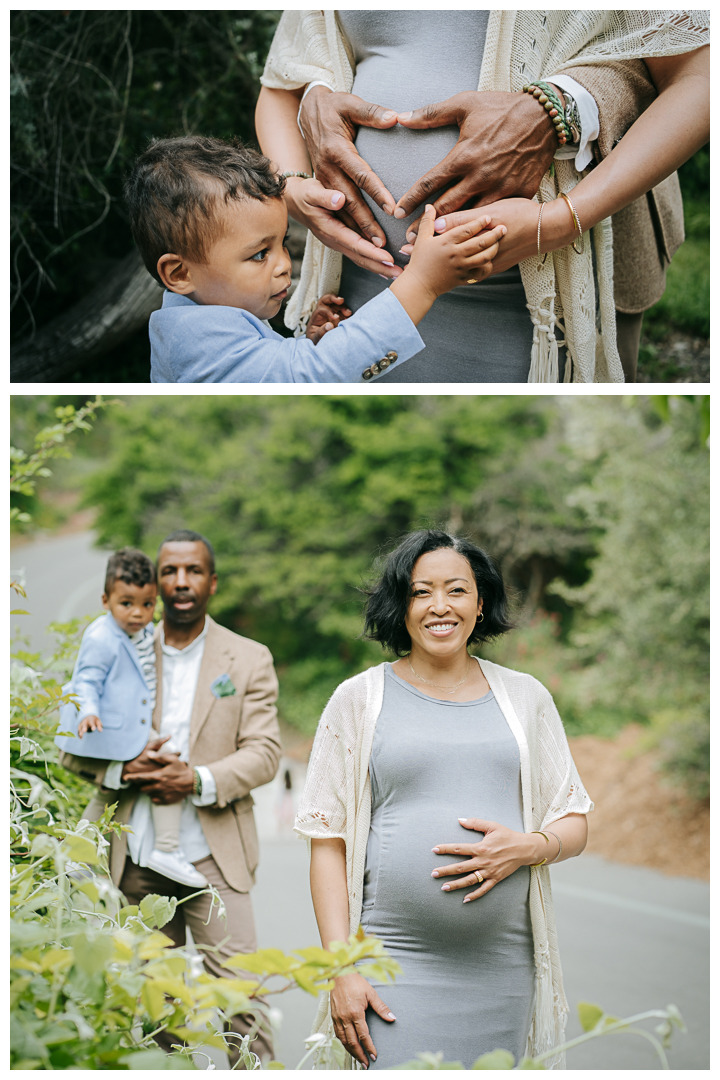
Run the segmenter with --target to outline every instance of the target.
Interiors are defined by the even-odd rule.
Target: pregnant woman
[[[295,830],[312,841],[311,888],[322,944],[345,939],[359,927],[379,936],[404,971],[395,984],[378,987],[359,972],[342,977],[320,1004],[315,1030],[334,1031],[350,1055],[367,1068],[392,1068],[429,1049],[470,1068],[479,1055],[503,1047],[517,1057],[550,1049],[561,1041],[567,1007],[563,993],[547,865],[581,853],[587,838],[586,815],[593,807],[579,780],[552,697],[534,678],[470,656],[467,647],[509,630],[504,587],[493,562],[473,544],[433,529],[409,535],[390,556],[366,606],[366,633],[401,658],[356,675],[336,689],[319,723]]]
[[[641,12],[363,11],[285,11],[268,57],[256,117],[259,144],[284,172],[292,173],[286,194],[290,213],[311,229],[300,285],[287,310],[288,326],[302,325],[317,294],[338,289],[353,309],[365,302],[405,265],[406,228],[425,201],[435,202],[441,230],[443,214],[485,203],[509,232],[501,246],[494,278],[461,286],[437,304],[419,328],[427,347],[400,370],[386,372],[381,381],[501,382],[548,381],[624,381],[616,337],[611,216],[666,179],[708,137],[709,97],[703,46],[709,34],[701,13]],[[547,80],[554,105],[575,117],[560,140],[553,119],[524,89],[530,80]],[[598,105],[582,84],[597,78],[602,123],[615,131],[606,148],[625,136],[595,171],[587,172],[598,133]],[[662,225],[668,262],[680,239]],[[299,118],[308,141],[306,147],[296,123],[298,104],[306,91]],[[660,89],[660,94],[635,125],[632,121]],[[324,188],[324,200],[310,176],[313,167]],[[638,106],[633,95],[642,82],[645,96]],[[622,64],[640,65],[624,78]],[[570,78],[579,63],[578,82]]]

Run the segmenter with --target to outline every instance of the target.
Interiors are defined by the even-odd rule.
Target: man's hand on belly
[[[399,199],[395,212],[395,218],[405,217],[421,204],[432,201],[433,195],[449,184],[453,185],[434,204],[438,218],[466,206],[481,206],[509,197],[533,198],[559,144],[554,129],[535,99],[523,93],[481,92],[468,91],[397,117],[402,126],[415,130],[456,125],[461,129],[457,144],[441,162],[422,177]]]
[[[358,154],[354,145],[358,125],[389,130],[397,124],[397,113],[366,101],[352,94],[332,92],[325,87],[317,86],[312,89],[302,103],[300,120],[315,174],[324,187],[341,191],[345,196],[345,203],[341,216],[347,225],[351,224],[365,237],[380,247],[385,245],[385,236],[362,196],[361,190],[366,192],[387,214],[392,215],[395,209],[395,201],[381,180]]]

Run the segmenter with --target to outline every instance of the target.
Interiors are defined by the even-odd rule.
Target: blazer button
[[[146,719],[144,718],[142,718],[141,721],[142,724],[144,724],[146,723]]]
[[[387,369],[390,365],[390,360],[386,357],[379,361],[379,367],[383,370]]]
[[[373,375],[372,369],[368,368],[362,372],[362,378],[367,381],[371,379]]]
[[[377,362],[370,366],[372,367],[370,369],[372,375],[379,375],[382,369],[380,363]]]
[[[147,704],[147,700],[146,699],[142,699],[142,703],[143,705]]]
[[[386,358],[391,362],[389,363],[393,363],[398,359],[398,354],[394,351],[387,351]]]

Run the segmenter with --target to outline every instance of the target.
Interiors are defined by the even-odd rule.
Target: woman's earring
[[[484,613],[483,615],[482,609],[478,614],[478,620],[479,622],[483,622],[484,618]]]

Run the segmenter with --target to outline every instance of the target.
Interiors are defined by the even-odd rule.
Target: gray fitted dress
[[[404,971],[394,984],[373,984],[397,1019],[387,1023],[369,1008],[366,1015],[378,1060],[369,1067],[385,1070],[412,1059],[419,1051],[443,1052],[446,1061],[461,1061],[466,1069],[482,1054],[502,1047],[519,1058],[524,1054],[532,1012],[534,989],[533,941],[528,902],[530,868],[522,867],[473,903],[462,904],[466,889],[442,893],[443,879],[432,879],[431,870],[459,859],[431,853],[436,844],[479,842],[483,834],[467,831],[458,822],[459,816],[491,820],[523,832],[518,745],[492,693],[472,702],[444,701],[429,697],[399,678],[387,663],[383,704],[376,728],[370,762],[372,814],[367,852],[361,925],[368,932],[378,935]]]
[[[344,10],[337,13],[340,28],[355,57],[356,73],[352,92],[362,99],[403,112],[446,99],[459,92],[478,89],[489,11],[471,10],[433,11]],[[526,382],[529,373],[533,328],[518,267],[513,268],[473,286],[462,286],[440,297],[418,328],[427,347],[397,369],[391,368],[381,378],[381,382]],[[413,132],[399,125],[387,132],[359,126],[355,147],[382,180],[396,200],[452,149],[460,133],[456,126]],[[344,259],[340,293],[354,312],[390,283]],[[407,265],[408,257],[399,254],[408,224],[422,212],[422,207],[401,222],[389,217],[367,196],[367,201],[387,238],[387,247],[398,265]]]

